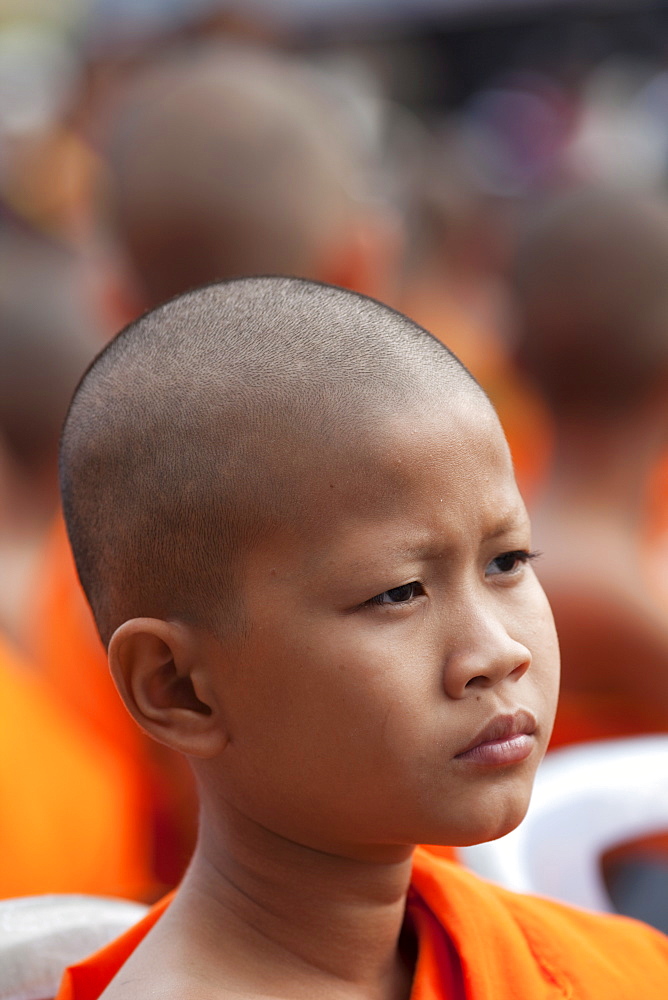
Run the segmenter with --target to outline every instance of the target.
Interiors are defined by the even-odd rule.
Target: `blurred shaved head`
[[[100,345],[89,333],[92,323],[77,285],[80,276],[75,270],[71,256],[64,250],[43,240],[15,232],[5,231],[0,234],[0,440],[17,470],[38,480],[50,478],[55,488],[59,434],[71,396],[83,372]]]
[[[353,214],[358,211],[357,196],[362,186],[361,144],[349,119],[315,72],[279,54],[228,45],[191,50],[165,60],[137,78],[127,92],[112,132],[110,147],[115,215],[120,234],[152,305],[193,287],[218,280],[253,274],[288,274],[321,278],[321,260],[341,241]]]
[[[516,278],[520,318],[518,360],[540,388],[558,417],[619,414],[643,402],[668,372],[668,209],[663,202],[620,192],[586,191],[560,199],[543,212],[527,235],[518,255]]]
[[[278,526],[298,525],[314,511],[332,469],[358,483],[363,504],[365,463],[373,452],[374,436],[386,428],[388,419],[411,420],[426,407],[471,392],[488,407],[483,391],[453,355],[421,327],[374,300],[330,286],[286,278],[253,278],[214,285],[183,295],[130,324],[96,359],[77,391],[66,422],[61,446],[61,481],[67,525],[80,576],[105,643],[120,624],[133,617],[177,618],[218,631],[240,624],[239,569],[245,553]]]

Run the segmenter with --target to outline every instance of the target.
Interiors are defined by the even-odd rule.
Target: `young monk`
[[[64,431],[61,462],[65,512],[76,559],[119,688],[130,711],[148,733],[190,757],[200,790],[200,831],[195,855],[180,888],[124,939],[66,975],[58,1000],[160,998],[495,998],[664,998],[668,970],[668,941],[657,932],[623,918],[602,917],[506,892],[413,847],[417,842],[467,844],[500,836],[514,827],[525,813],[535,771],[549,739],[558,683],[558,650],[550,610],[532,568],[529,526],[498,420],[483,392],[452,354],[411,321],[372,300],[332,287],[285,278],[256,278],[214,285],[177,298],[134,322],[98,357],[75,396]]]

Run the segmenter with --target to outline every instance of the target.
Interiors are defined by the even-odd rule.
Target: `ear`
[[[223,751],[229,740],[216,693],[215,677],[223,667],[223,646],[207,633],[181,623],[149,618],[138,618],[127,621],[116,630],[111,639],[108,652],[112,675],[126,706],[141,728],[158,741],[186,755],[204,758],[214,757]]]

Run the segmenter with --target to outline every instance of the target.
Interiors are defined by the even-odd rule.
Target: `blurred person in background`
[[[69,32],[65,5],[50,16],[22,18],[20,9],[8,11],[0,29],[0,533],[0,741],[2,745],[0,846],[4,859],[0,876],[0,895],[75,891],[152,898],[164,887],[153,866],[153,779],[132,724],[123,710],[115,712],[114,745],[108,740],[110,715],[98,726],[97,687],[107,690],[106,668],[86,684],[79,647],[71,639],[92,627],[79,607],[76,630],[66,631],[67,611],[52,577],[53,526],[58,516],[57,443],[71,394],[88,363],[111,332],[99,305],[102,276],[93,235],[91,200],[101,161],[73,124],[74,108],[83,97],[82,57]],[[52,664],[60,659],[70,662],[71,685],[64,689]]]
[[[407,249],[397,300],[400,309],[443,341],[467,366],[487,392],[496,407],[510,445],[518,481],[524,493],[531,494],[545,471],[550,444],[550,421],[540,398],[518,374],[510,353],[510,297],[507,281],[508,261],[514,246],[517,208],[512,202],[486,192],[476,184],[454,134],[446,138],[437,134],[425,144],[423,162],[411,187],[407,215]]]
[[[407,212],[408,238],[401,287],[401,304],[416,316],[423,326],[443,338],[464,363],[476,371],[476,377],[487,383],[495,378],[506,354],[507,294],[504,282],[505,262],[512,245],[512,217],[503,202],[485,192],[467,175],[467,165],[458,154],[456,136],[432,135],[424,143],[424,153],[412,184]]]
[[[562,688],[551,745],[668,732],[668,601],[657,583],[656,552],[648,533],[648,499],[654,474],[668,447],[668,207],[662,200],[628,192],[593,190],[579,192],[553,202],[535,223],[519,249],[516,274],[520,327],[517,349],[519,363],[544,394],[555,420],[554,452],[548,476],[531,508],[535,545],[543,554],[536,569],[553,609],[562,651]],[[603,864],[613,902],[622,911],[668,928],[668,836],[661,836],[610,851]]]
[[[597,737],[611,737],[668,730],[668,620],[665,601],[652,585],[651,554],[645,538],[647,491],[651,476],[668,443],[668,206],[637,195],[587,190],[556,201],[539,218],[519,248],[516,273],[520,328],[517,350],[519,364],[541,390],[555,419],[554,453],[549,474],[533,505],[536,545],[544,551],[539,570],[559,626],[563,660],[562,700],[553,739],[554,745]]]
[[[75,386],[99,344],[92,332],[96,327],[91,313],[86,317],[84,298],[78,287],[78,274],[73,254],[51,240],[5,222],[0,225],[0,471],[1,488],[0,559],[4,570],[0,578],[0,626],[16,643],[28,645],[25,618],[42,552],[54,515],[58,508],[57,451],[60,428]]]
[[[110,130],[111,217],[136,276],[142,307],[149,307],[191,287],[217,280],[252,274],[291,274],[331,282],[384,299],[390,295],[398,261],[398,234],[391,216],[372,200],[372,170],[365,143],[344,103],[319,73],[293,59],[250,47],[230,44],[193,47],[167,57],[132,80],[120,98]]]
[[[55,691],[34,654],[31,617],[45,546],[58,505],[56,456],[60,429],[71,394],[95,350],[94,327],[77,287],[74,255],[44,237],[4,223],[0,232],[0,567],[0,798],[3,804],[0,826],[0,896],[69,891],[141,895],[147,892],[148,846],[143,815],[143,791],[132,767],[128,767]]]
[[[190,777],[182,762],[140,735],[117,698],[92,621],[82,599],[58,509],[57,440],[72,391],[91,357],[127,317],[115,296],[112,244],[93,207],[104,176],[104,163],[94,147],[97,96],[127,74],[128,56],[117,36],[102,58],[77,46],[73,9],[43,10],[38,4],[27,19],[20,7],[6,13],[0,32],[0,389],[0,673],[3,761],[0,789],[7,811],[0,827],[0,845],[5,860],[0,877],[0,895],[74,891],[152,899],[178,879],[188,859],[195,829]],[[124,37],[140,64],[169,41],[159,15],[146,38],[139,37],[134,24]],[[35,734],[27,748],[19,742],[23,726]],[[122,17],[115,16],[115,31],[125,31]],[[171,33],[185,32],[189,25],[176,23]]]

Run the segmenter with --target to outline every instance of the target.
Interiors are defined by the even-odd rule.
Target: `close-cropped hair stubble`
[[[243,554],[285,516],[299,512],[301,483],[317,474],[322,457],[368,438],[375,419],[418,410],[431,389],[440,395],[472,390],[483,395],[472,376],[442,344],[406,317],[369,298],[334,287],[293,278],[247,278],[207,286],[180,296],[144,315],[121,332],[94,361],[77,388],[62,434],[60,466],[64,513],[79,575],[105,644],[122,621],[143,616],[185,621],[219,632],[243,626],[238,569]]]

